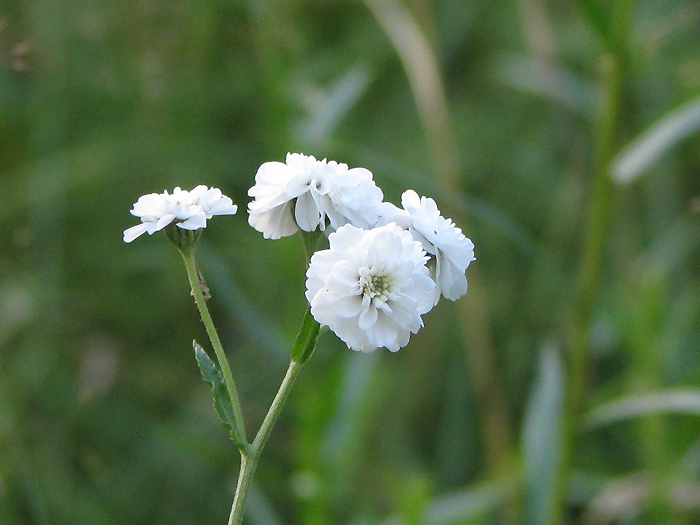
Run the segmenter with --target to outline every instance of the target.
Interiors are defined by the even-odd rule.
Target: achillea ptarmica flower
[[[268,162],[260,166],[255,178],[256,182],[248,194],[256,199],[248,205],[250,225],[263,234],[264,238],[276,239],[294,234],[299,229],[309,232],[319,229],[324,230],[329,224],[333,231],[348,223],[360,228],[369,228],[377,222],[379,207],[383,198],[382,192],[374,183],[372,173],[364,168],[349,168],[346,164],[323,160],[297,153],[287,153],[286,163]]]
[[[442,216],[434,200],[426,197],[419,197],[415,191],[409,190],[402,194],[402,210],[390,203],[383,203],[379,224],[394,222],[411,232],[415,240],[420,241],[425,251],[432,256],[429,266],[437,287],[435,301],[437,305],[440,293],[446,298],[453,301],[466,294],[468,286],[465,272],[470,263],[474,260],[474,245],[452,221]]]
[[[311,313],[319,324],[326,325],[353,350],[369,352],[383,346],[394,352],[407,345],[411,333],[415,333],[424,325],[420,316],[432,310],[435,293],[435,284],[426,265],[427,257],[420,243],[407,231],[394,224],[390,224],[367,231],[347,224],[329,235],[330,248],[316,252],[311,258],[307,274],[306,295],[311,307]]]
[[[171,195],[166,190],[161,194],[154,193],[141,196],[131,210],[132,215],[141,218],[141,224],[131,227],[124,231],[124,241],[129,243],[144,233],[151,235],[172,223],[178,227],[187,230],[195,230],[206,227],[206,221],[216,215],[230,215],[236,213],[237,207],[230,198],[223,195],[219,189],[201,185],[188,192],[176,187]]]

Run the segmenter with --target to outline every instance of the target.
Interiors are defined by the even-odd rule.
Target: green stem
[[[583,251],[577,289],[578,302],[574,319],[574,336],[571,342],[571,368],[573,403],[577,408],[582,404],[585,393],[586,372],[588,367],[588,334],[592,313],[597,299],[601,273],[604,247],[607,240],[614,199],[614,187],[610,171],[610,164],[616,151],[615,147],[622,92],[621,60],[610,57],[605,63],[605,88],[606,96],[603,108],[603,115],[598,143],[598,151],[591,207],[584,240]]]
[[[610,55],[604,63],[604,97],[597,143],[597,151],[594,172],[594,183],[588,219],[586,225],[581,261],[575,293],[575,304],[570,326],[569,341],[569,376],[562,441],[561,459],[549,524],[564,523],[564,501],[572,468],[576,440],[587,391],[589,368],[589,330],[595,303],[597,299],[602,270],[603,252],[608,236],[614,201],[614,189],[609,167],[615,154],[623,87],[624,56]]]
[[[180,251],[186,267],[188,279],[198,308],[222,372],[233,408],[235,419],[233,432],[243,455],[247,443],[247,439],[241,406],[229,363],[208,309],[201,286],[194,255],[194,247],[186,249],[181,247]]]
[[[287,372],[252,444],[248,446],[245,450],[241,450],[241,465],[236,492],[229,519],[229,525],[237,525],[242,523],[247,499],[250,487],[260,456],[270,434],[279,416],[304,363],[309,359],[315,347],[320,327],[307,309],[302,325],[291,353],[291,361]]]
[[[251,484],[258,462],[261,453],[289,395],[292,387],[301,370],[303,363],[291,361],[288,370],[265,418],[252,444],[248,447],[247,452],[241,451],[241,465],[236,493],[228,522],[229,525],[237,525],[242,523],[246,502]]]
[[[230,398],[234,413],[234,433],[241,456],[241,463],[235,495],[228,521],[228,525],[240,525],[244,519],[245,508],[253,477],[262,451],[279,416],[304,363],[310,358],[317,340],[320,326],[307,311],[292,352],[292,359],[286,374],[253,442],[248,445],[241,407],[232,373],[221,343],[207,307],[194,255],[194,241],[189,231],[185,238],[176,231],[168,237],[178,248],[184,260],[190,285],[205,326],[218,360]],[[306,253],[310,257],[318,243],[320,234],[310,234],[304,237]]]

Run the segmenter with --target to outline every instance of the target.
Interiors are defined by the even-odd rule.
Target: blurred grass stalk
[[[467,222],[459,196],[461,169],[455,134],[451,124],[448,103],[436,54],[430,42],[412,14],[402,3],[396,0],[363,0],[393,45],[405,69],[421,123],[425,133],[440,199],[446,203],[446,215],[452,217],[455,223],[463,225]],[[478,264],[469,269],[469,296],[457,304],[460,323],[456,326],[465,349],[473,375],[473,384],[480,411],[488,479],[509,479],[517,476],[513,432],[497,367],[486,298],[479,276]],[[517,519],[512,508],[504,508],[501,517],[503,524]]]
[[[28,97],[28,109],[31,121],[30,148],[33,157],[41,159],[55,154],[55,161],[44,170],[31,174],[25,187],[28,194],[38,195],[43,206],[32,208],[31,226],[37,233],[38,239],[34,242],[36,269],[42,280],[42,298],[46,309],[40,339],[52,339],[58,329],[56,310],[62,292],[65,257],[62,240],[64,234],[66,211],[66,194],[71,166],[71,157],[69,149],[68,124],[69,116],[67,106],[63,102],[69,89],[69,76],[67,62],[65,31],[65,9],[57,4],[52,8],[40,8],[33,5],[28,12],[29,24],[35,39],[51,52],[49,63],[45,68]]]
[[[597,3],[590,0],[578,0],[579,4],[594,30],[598,33],[606,49],[606,54],[602,60],[602,94],[593,164],[593,185],[584,232],[583,246],[577,278],[573,292],[571,317],[568,332],[568,377],[563,427],[563,443],[561,461],[555,485],[555,492],[548,522],[553,525],[565,522],[567,497],[588,386],[590,363],[590,330],[595,304],[598,298],[603,264],[603,252],[607,242],[614,202],[614,184],[612,176],[612,163],[618,148],[619,128],[624,90],[624,80],[627,66],[626,41],[635,0],[620,0],[605,11]]]

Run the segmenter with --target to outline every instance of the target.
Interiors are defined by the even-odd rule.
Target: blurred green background
[[[250,524],[700,523],[700,4],[695,0],[585,0],[558,2],[538,0],[337,0],[79,1],[3,0],[0,6],[0,226],[0,518],[1,524],[225,524],[238,468],[238,455],[217,419],[192,353],[192,339],[211,349],[189,291],[182,260],[161,234],[124,244],[121,232],[138,221],[128,213],[139,195],[201,184],[218,186],[240,206],[239,215],[212,220],[198,247],[199,261],[212,292],[210,306],[232,362],[250,432],[257,430],[287,367],[289,350],[304,311],[304,256],[299,236],[269,242],[246,224],[246,193],[260,164],[296,151],[371,169],[387,200],[397,203],[406,188],[434,198],[475,243],[477,260],[468,270],[471,292],[454,304],[444,300],[424,318],[426,326],[400,353],[353,353],[328,333],[302,374],[261,459],[247,515]]]

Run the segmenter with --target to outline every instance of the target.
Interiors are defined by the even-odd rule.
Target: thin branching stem
[[[180,250],[186,267],[189,282],[198,308],[218,361],[229,394],[235,417],[233,432],[242,454],[247,446],[247,440],[242,410],[238,394],[229,363],[208,309],[201,285],[194,256],[194,248]]]
[[[229,518],[229,525],[237,525],[242,523],[245,507],[251,484],[262,451],[289,395],[292,387],[302,368],[302,363],[291,361],[285,376],[265,418],[252,444],[248,447],[246,452],[241,451],[241,465],[236,493]]]

